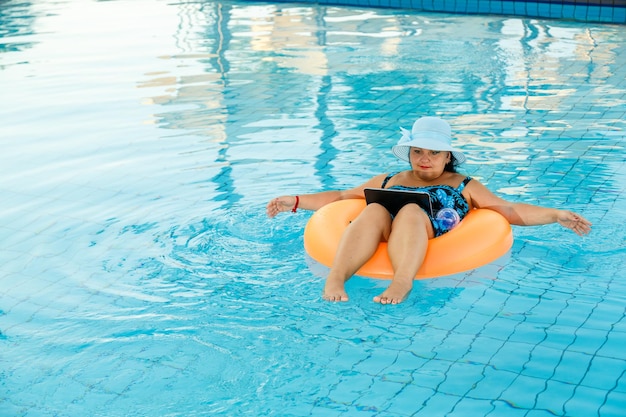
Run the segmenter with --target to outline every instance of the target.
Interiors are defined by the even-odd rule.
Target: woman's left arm
[[[498,212],[506,218],[512,225],[528,226],[543,225],[557,222],[564,227],[570,229],[581,236],[590,232],[591,228],[591,223],[581,215],[571,211],[522,203],[513,203],[496,196],[482,184],[474,180],[469,183],[466,189],[472,203],[473,207],[490,209]]]

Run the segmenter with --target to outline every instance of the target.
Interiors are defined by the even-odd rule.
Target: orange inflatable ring
[[[461,223],[451,231],[439,237],[430,240],[424,262],[416,275],[416,279],[430,278],[463,272],[490,263],[508,252],[513,242],[512,230],[507,220],[497,212],[486,209],[476,209],[470,211]],[[304,244],[306,252],[315,260],[326,266],[331,267],[342,234],[351,221],[362,211],[366,204],[363,199],[340,200],[324,206],[315,212],[307,223],[304,234]],[[364,266],[355,275],[377,278],[391,279],[394,273],[387,252],[387,242],[381,242],[376,252]]]

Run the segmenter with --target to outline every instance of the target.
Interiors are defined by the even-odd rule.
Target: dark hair
[[[445,171],[453,173],[457,173],[456,166],[457,168],[458,163],[456,158],[455,157],[451,151],[450,154],[450,161],[445,165],[444,170]]]

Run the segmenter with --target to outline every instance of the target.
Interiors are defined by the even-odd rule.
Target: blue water
[[[195,415],[308,416],[621,416],[626,405],[626,228],[626,31],[620,26],[501,17],[409,13],[405,11],[223,1],[205,2],[44,0],[36,2],[9,0],[0,5],[0,416],[191,416]],[[268,220],[263,209],[272,196],[355,186],[373,175],[405,168],[389,152],[400,132],[422,114],[437,114],[449,120],[468,159],[464,171],[508,199],[568,208],[582,213],[595,224],[593,232],[583,239],[557,225],[514,229],[515,241],[510,254],[492,264],[460,275],[418,282],[406,303],[382,307],[370,301],[388,282],[357,277],[347,283],[351,302],[335,305],[320,300],[325,270],[306,257],[301,236],[310,213],[303,211]]]

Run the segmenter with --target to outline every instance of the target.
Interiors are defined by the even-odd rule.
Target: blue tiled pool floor
[[[219,1],[203,2],[54,0],[3,2],[0,18],[0,80],[2,95],[0,138],[0,416],[430,416],[622,416],[626,402],[626,230],[626,34],[622,26],[497,16],[479,16],[351,7]],[[388,282],[359,276],[348,281],[350,303],[332,304],[320,300],[325,269],[306,257],[301,236],[311,213],[301,210],[272,219],[265,216],[265,203],[277,194],[292,194],[354,186],[376,174],[405,169],[389,152],[400,131],[423,114],[440,115],[453,125],[456,144],[469,156],[464,171],[507,199],[574,209],[594,222],[593,232],[583,239],[557,225],[514,229],[515,242],[509,254],[493,263],[462,274],[417,282],[405,304],[384,307],[371,301]]]
[[[553,0],[490,0],[486,1],[472,0],[450,0],[446,1],[426,0],[301,0],[302,3],[362,7],[389,8],[413,10],[421,12],[436,12],[470,14],[488,14],[514,16],[522,18],[545,18],[564,20],[574,20],[584,22],[596,22],[622,24],[626,24],[626,1],[620,0],[573,0],[569,1]]]

